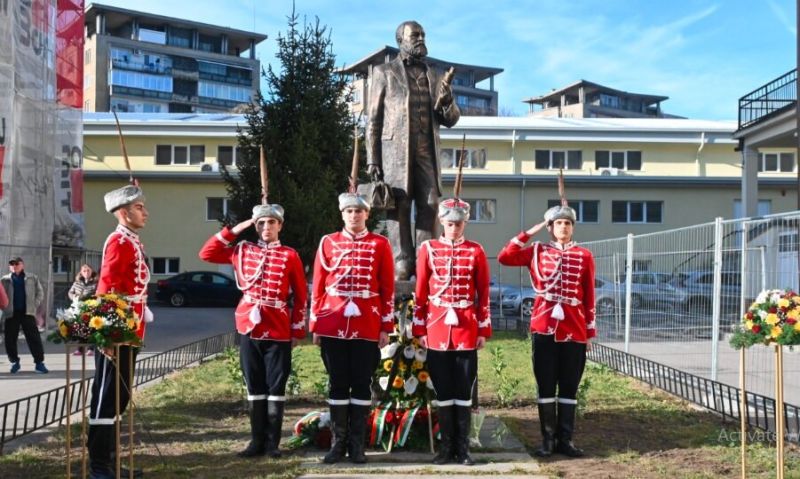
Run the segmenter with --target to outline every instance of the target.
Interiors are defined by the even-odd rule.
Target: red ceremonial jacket
[[[147,306],[147,288],[150,278],[150,272],[143,246],[137,233],[122,225],[117,225],[116,229],[108,236],[105,242],[97,290],[96,294],[114,293],[127,296],[128,301],[141,320],[136,332],[140,339],[144,339],[146,323],[152,321],[152,314]]]
[[[361,339],[377,341],[381,331],[390,332],[394,330],[393,312],[394,308],[394,268],[392,252],[388,239],[383,236],[365,231],[355,236],[345,230],[324,236],[320,243],[314,265],[310,322],[310,330],[318,335],[342,339]]]
[[[462,238],[453,242],[442,237],[437,240],[427,240],[420,246],[417,257],[415,307],[412,332],[415,337],[427,336],[428,348],[439,351],[475,349],[478,335],[488,339],[492,335],[489,299],[489,266],[482,245]]]
[[[297,252],[277,241],[267,244],[262,241],[255,243],[244,241],[230,246],[237,236],[227,227],[206,241],[199,253],[201,259],[212,263],[233,265],[237,285],[244,294],[235,311],[235,320],[237,331],[242,334],[248,334],[253,339],[267,339],[277,341],[288,341],[292,338],[301,339],[305,337],[305,315],[307,308],[307,289],[302,262]],[[290,288],[294,295],[294,305],[290,316],[287,303]]]
[[[584,343],[589,339],[596,336],[595,319],[595,267],[593,255],[590,251],[571,242],[563,246],[556,242],[544,243],[534,242],[532,246],[524,247],[530,236],[522,232],[508,242],[498,256],[499,263],[508,266],[525,266],[529,268],[532,284],[536,294],[530,326],[530,332],[555,336],[555,340],[560,342],[569,341]],[[562,314],[564,319],[558,319]]]

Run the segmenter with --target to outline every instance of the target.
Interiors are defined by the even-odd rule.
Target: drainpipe
[[[706,142],[705,137],[705,133],[701,131],[700,143],[698,149],[696,153],[696,157],[695,161],[696,165],[696,173],[699,177],[701,173],[700,168],[700,156],[701,152],[703,149]]]

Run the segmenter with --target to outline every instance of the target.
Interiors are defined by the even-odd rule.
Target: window
[[[176,258],[155,257],[153,260],[153,274],[159,275],[174,274],[178,273],[179,269],[180,258]]]
[[[578,223],[599,223],[599,201],[595,200],[577,200],[575,201],[569,201],[568,205],[576,211],[577,219]],[[561,204],[560,200],[548,200],[548,208],[560,205]]]
[[[166,33],[162,27],[156,26],[145,26],[143,25],[139,27],[138,36],[139,41],[161,44],[162,45],[166,44]]]
[[[467,148],[463,151],[466,154],[463,166],[464,168],[473,169],[482,169],[486,168],[486,149]],[[443,148],[440,153],[442,168],[457,168],[462,155],[461,149],[449,148]]]
[[[169,33],[168,44],[174,46],[182,48],[191,48],[192,44],[193,33],[191,29],[186,29],[170,26],[169,29]]]
[[[793,172],[795,169],[795,160],[794,153],[786,152],[780,153],[761,153],[758,166],[758,172]]]
[[[218,148],[217,159],[218,163],[223,164],[227,166],[231,166],[237,162],[239,155],[239,147],[237,146],[220,145]]]
[[[567,151],[561,150],[535,150],[535,169],[557,169],[561,168],[568,169],[582,169],[582,151],[578,150],[571,150]]]
[[[756,216],[763,216],[771,214],[771,200],[758,200]],[[740,218],[744,217],[744,213],[741,200],[735,198],[733,208],[733,218]]]
[[[193,145],[189,146],[183,145],[156,145],[155,165],[185,165],[190,164],[194,165],[204,163],[205,159],[205,145]]]
[[[779,252],[797,252],[799,248],[798,239],[799,238],[798,233],[794,232],[787,233],[781,233],[779,236]]]
[[[216,82],[204,81],[202,80],[198,82],[198,95],[204,97],[243,102],[249,102],[251,97],[251,90],[249,87],[239,86]]]
[[[657,201],[612,201],[612,223],[662,223],[662,216],[663,202]]]
[[[213,36],[200,33],[199,38],[198,49],[206,52],[225,53],[221,51],[221,40],[219,36]]]
[[[600,102],[602,106],[612,108],[620,108],[620,100],[619,96],[602,93],[600,95]]]
[[[207,200],[207,210],[206,221],[218,221],[222,219],[228,214],[229,202],[228,198],[210,197]]]
[[[172,93],[173,89],[173,80],[171,76],[163,76],[124,70],[114,69],[112,72],[111,81],[112,85],[121,86],[146,90]]]
[[[52,272],[55,274],[65,274],[69,272],[70,261],[68,256],[58,255],[54,255],[52,258]]]
[[[641,170],[642,163],[641,156],[641,151],[617,151],[599,150],[595,152],[595,169],[610,168],[615,168],[623,170]]]
[[[470,206],[470,214],[469,221],[477,223],[496,223],[496,199],[464,199]]]

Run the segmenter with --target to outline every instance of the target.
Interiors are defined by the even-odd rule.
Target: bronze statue
[[[424,28],[414,20],[401,23],[396,32],[396,40],[401,53],[391,62],[374,67],[371,73],[366,137],[368,172],[373,178],[382,178],[392,187],[397,207],[388,212],[386,222],[395,262],[395,275],[397,280],[408,280],[415,272],[415,245],[434,237],[436,232],[438,202],[442,192],[439,156],[439,126],[453,127],[460,118],[460,112],[453,99],[451,88],[452,71],[443,76],[424,61],[427,54]],[[416,243],[411,242],[411,201],[415,204]]]

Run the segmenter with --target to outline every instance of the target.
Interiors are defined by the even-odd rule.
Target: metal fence
[[[673,375],[675,371],[735,389],[738,385],[739,353],[728,344],[731,327],[740,320],[746,308],[763,289],[798,289],[800,211],[756,218],[725,220],[666,231],[583,244],[595,255],[597,275],[597,316],[598,342],[605,346],[662,366]],[[771,348],[756,346],[746,351],[746,391],[763,402],[774,395],[774,353]],[[797,420],[797,407],[791,404],[800,404],[800,383],[788,380],[785,384],[785,400],[790,417],[787,424]],[[790,350],[785,354],[784,369],[787,378],[800,369],[800,353]],[[764,405],[764,414],[775,410]]]
[[[70,415],[81,411],[82,400],[91,384],[91,377],[83,381],[79,380],[72,383],[68,392],[66,385],[0,405],[0,418],[2,418],[2,429],[0,429],[0,455],[6,443],[62,420],[66,417],[67,393],[70,397]],[[207,338],[150,356],[142,356],[137,359],[134,380],[134,387],[142,385],[216,354],[234,345],[236,333],[231,332]]]
[[[744,128],[773,115],[777,112],[789,108],[797,102],[797,71],[793,69],[780,77],[745,95],[739,99],[739,117],[738,121],[739,129]]]

